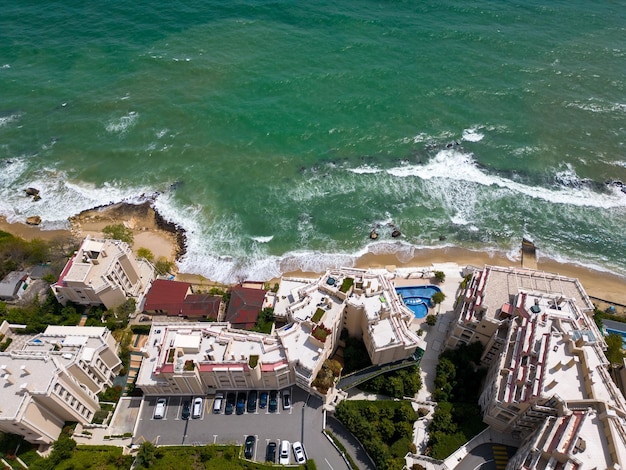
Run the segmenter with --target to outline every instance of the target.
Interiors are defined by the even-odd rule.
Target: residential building
[[[218,319],[222,298],[219,296],[215,296],[207,294],[193,294],[190,283],[159,279],[153,281],[145,297],[144,305],[141,309],[144,313],[151,314],[164,314],[168,316],[176,316],[193,319],[197,319],[206,318],[214,320]]]
[[[103,305],[108,309],[114,308],[122,304],[130,298],[134,298],[139,304],[147,286],[154,278],[154,268],[147,260],[136,258],[127,243],[118,240],[104,239],[94,239],[89,236],[83,240],[79,249],[68,262],[62,272],[57,282],[51,286],[58,300],[63,304],[69,301],[83,305]]]
[[[373,364],[381,364],[412,356],[419,344],[420,338],[408,328],[413,316],[412,312],[403,305],[396,293],[392,282],[385,276],[361,270],[344,268],[327,272],[324,276],[314,280],[286,278],[282,280],[278,292],[269,294],[276,315],[289,323],[269,335],[237,329],[229,323],[154,323],[146,346],[143,350],[144,358],[136,384],[146,395],[163,394],[186,394],[209,393],[219,389],[264,389],[281,388],[295,384],[308,391],[323,363],[335,351],[343,328],[364,340]],[[267,299],[260,298],[260,305],[267,305]]]
[[[624,468],[626,455],[626,400],[610,377],[607,369],[609,365],[603,351],[606,345],[592,318],[593,307],[578,280],[532,270],[487,266],[473,274],[458,310],[459,318],[453,328],[453,338],[447,343],[481,341],[493,355],[483,357],[484,362],[490,365],[479,403],[483,411],[483,419],[493,430],[517,436],[523,444],[508,464],[508,469],[559,468],[594,468],[613,469]],[[496,342],[482,334],[491,326]]]
[[[13,271],[6,275],[4,279],[0,282],[0,300],[7,301],[12,301],[21,298],[22,294],[27,288],[31,280],[31,279],[28,273],[23,271]]]
[[[231,327],[249,330],[253,328],[263,307],[265,298],[266,292],[262,287],[248,287],[241,285],[230,288],[230,298],[226,312],[226,316],[225,320],[233,326]]]
[[[573,300],[581,311],[585,313],[593,312],[593,306],[578,279],[561,276],[536,270],[490,266],[485,266],[483,269],[475,269],[457,305],[457,320],[451,323],[446,347],[455,348],[461,344],[467,344],[478,341],[484,346],[482,361],[483,365],[489,366],[502,350],[508,329],[508,321],[515,315],[514,301],[521,291],[550,294]]]
[[[74,421],[85,424],[89,423],[100,408],[97,395],[105,386],[111,386],[122,365],[116,353],[116,341],[105,327],[49,326],[44,332],[28,341],[22,348],[0,353],[0,382],[2,386],[2,401],[0,405],[0,431],[21,435],[30,443],[49,445],[57,439],[66,421]],[[12,326],[4,321],[0,328],[0,333],[8,336],[12,334]]]

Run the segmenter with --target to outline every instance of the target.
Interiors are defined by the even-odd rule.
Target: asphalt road
[[[269,413],[268,409],[258,409],[253,413],[235,414],[229,415],[212,413],[213,397],[204,397],[202,417],[195,419],[181,420],[182,402],[192,401],[194,397],[164,397],[168,400],[164,419],[153,419],[157,396],[145,397],[139,414],[137,429],[132,443],[139,444],[146,440],[158,445],[174,445],[243,444],[248,434],[256,437],[252,460],[264,461],[267,444],[271,441],[276,442],[279,448],[281,440],[287,440],[292,443],[298,440],[303,444],[307,457],[315,460],[318,469],[339,470],[348,469],[338,452],[321,432],[323,416],[321,400],[311,396],[297,387],[291,387],[292,405],[290,409],[284,409],[281,402],[277,413]],[[292,453],[290,462],[294,463]]]

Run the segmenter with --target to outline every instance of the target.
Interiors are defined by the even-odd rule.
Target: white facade
[[[0,385],[2,389],[2,399],[0,405],[0,431],[22,435],[28,441],[35,444],[50,444],[57,439],[66,421],[75,421],[85,424],[91,422],[94,413],[100,409],[97,394],[106,386],[110,386],[121,367],[121,361],[115,352],[116,344],[107,328],[49,326],[45,332],[37,336],[24,345],[23,349],[0,353]],[[2,334],[10,334],[10,326],[5,321],[0,328]]]
[[[531,270],[500,268],[491,266],[484,269],[470,281],[465,301],[477,305],[481,296],[486,300],[484,310],[461,307],[459,320],[454,327],[457,332],[472,324],[477,317],[499,323],[496,331],[500,344],[500,353],[490,358],[490,367],[480,401],[484,421],[496,431],[514,434],[523,440],[523,444],[508,465],[508,469],[560,468],[585,469],[617,469],[626,466],[626,401],[608,374],[609,364],[603,352],[606,345],[591,316],[592,306],[577,280]],[[483,288],[473,288],[473,282],[481,283],[484,278]],[[494,345],[488,338],[483,344]],[[480,340],[480,335],[475,335],[473,340]]]
[[[68,301],[83,305],[98,305],[102,304],[109,309],[120,305],[130,298],[140,299],[148,285],[154,278],[154,270],[151,264],[143,259],[136,259],[128,244],[118,240],[102,239],[93,239],[88,236],[83,241],[79,249],[67,263],[58,280],[51,288],[59,301],[64,304]]]
[[[228,323],[207,323],[153,324],[136,385],[147,394],[191,394],[212,392],[218,389],[274,389],[296,384],[305,389],[309,389],[326,359],[335,351],[343,328],[364,340],[373,364],[381,364],[407,358],[415,352],[421,339],[408,328],[414,314],[401,303],[392,283],[383,275],[374,274],[361,270],[345,268],[328,272],[318,280],[283,279],[276,295],[272,297],[275,315],[286,319],[291,323],[269,335],[232,329]],[[341,287],[345,278],[351,278],[351,287],[342,293]]]

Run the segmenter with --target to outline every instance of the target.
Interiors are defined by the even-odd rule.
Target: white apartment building
[[[453,327],[458,341],[480,341],[495,351],[496,341],[483,338],[479,329],[483,322],[497,324],[494,334],[497,338],[498,352],[486,361],[491,364],[480,399],[484,421],[494,430],[515,435],[522,439],[522,445],[508,465],[507,469],[613,469],[624,468],[626,456],[626,400],[608,375],[609,364],[603,352],[606,345],[591,316],[592,305],[577,280],[536,271],[490,266],[475,274],[468,286],[463,302],[475,307],[460,306],[458,323]],[[466,331],[470,331],[469,338],[461,338]]]
[[[361,270],[345,268],[328,272],[319,279],[283,279],[277,293],[267,295],[273,302],[275,315],[290,321],[287,325],[268,335],[232,329],[228,323],[171,323],[153,324],[136,384],[146,394],[194,394],[211,393],[218,389],[274,389],[296,384],[308,391],[324,362],[336,349],[342,329],[346,328],[351,335],[362,337],[374,364],[381,364],[406,358],[412,355],[420,344],[420,338],[408,328],[414,315],[401,302],[391,281],[384,276]],[[350,278],[349,287],[341,291],[345,278]]]
[[[149,283],[154,279],[154,270],[152,265],[144,259],[136,259],[130,247],[124,242],[118,240],[104,239],[93,239],[89,235],[83,241],[79,249],[67,263],[58,280],[51,288],[60,302],[64,304],[68,301],[83,305],[98,305],[103,304],[108,309],[117,307],[130,298],[140,299]]]
[[[36,444],[49,445],[57,439],[66,421],[75,421],[85,424],[91,422],[94,413],[100,409],[97,394],[106,386],[110,386],[121,367],[121,361],[115,352],[117,343],[106,328],[96,327],[49,326],[46,331],[27,342],[22,349],[0,353],[0,382],[2,389],[2,400],[0,404],[0,431],[22,435],[27,441]],[[11,326],[3,321],[0,332],[5,335],[11,334]]]
[[[593,305],[577,278],[576,279],[536,270],[494,266],[486,266],[481,270],[475,270],[457,304],[457,320],[451,323],[446,347],[454,349],[461,344],[467,344],[478,341],[485,347],[482,359],[483,365],[489,366],[502,350],[508,330],[508,321],[515,315],[514,302],[521,291],[555,295],[573,300],[583,313],[593,312]]]

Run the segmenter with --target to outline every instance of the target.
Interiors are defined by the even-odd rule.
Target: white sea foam
[[[385,170],[390,174],[402,178],[417,177],[423,180],[459,181],[497,188],[503,191],[522,194],[528,197],[545,200],[552,203],[603,208],[626,207],[626,195],[620,195],[616,193],[603,194],[597,193],[586,187],[576,188],[551,189],[538,186],[531,186],[516,182],[510,179],[490,174],[478,167],[472,155],[453,149],[442,150],[425,165],[407,165]]]
[[[0,127],[4,127],[9,124],[13,122],[15,122],[19,120],[20,116],[19,114],[12,114],[12,115],[0,117]]]
[[[566,104],[566,107],[572,107],[591,112],[596,113],[602,113],[621,112],[626,113],[626,103],[612,102],[607,102],[593,98],[586,102],[582,102],[578,101]]]
[[[7,69],[11,68],[10,64],[3,64],[0,68],[3,69]]]
[[[347,169],[349,171],[356,174],[373,174],[380,173],[382,170],[378,168],[372,167],[368,165],[364,165],[362,166],[361,167]]]
[[[121,134],[125,133],[136,124],[139,114],[133,111],[132,111],[127,114],[121,117],[112,119],[107,123],[106,128],[107,132],[112,133],[116,133]]]
[[[479,132],[477,128],[470,128],[468,129],[464,129],[462,133],[462,139],[466,141],[473,142],[477,142],[481,141],[484,137],[483,133]]]
[[[275,237],[272,235],[268,236],[255,236],[249,237],[253,240],[259,243],[268,243]]]

